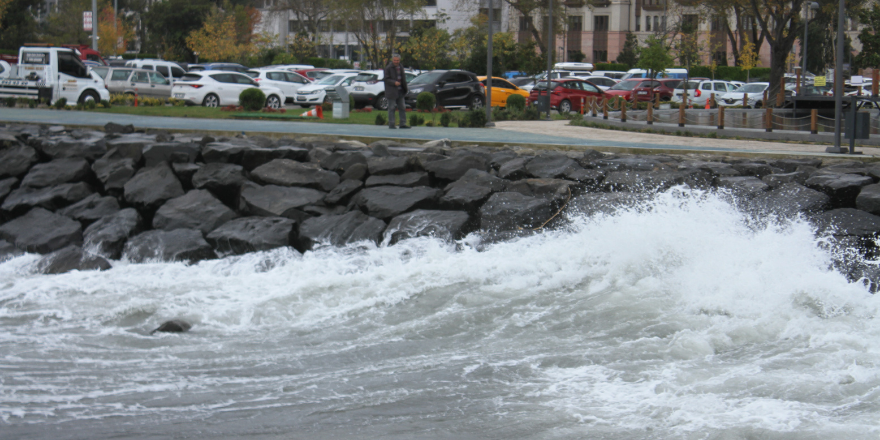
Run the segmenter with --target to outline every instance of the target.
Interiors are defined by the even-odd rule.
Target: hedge
[[[625,72],[629,70],[628,66],[626,64],[614,63],[594,63],[594,70],[611,71],[621,71]]]
[[[720,80],[737,81],[741,81],[745,82],[747,79],[753,82],[760,81],[769,81],[770,69],[757,67],[752,69],[748,73],[737,66],[718,66],[715,72],[714,79]],[[689,72],[691,77],[700,77],[713,78],[711,70],[708,66],[696,66],[691,68]]]

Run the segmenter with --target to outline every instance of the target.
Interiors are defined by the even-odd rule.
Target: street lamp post
[[[494,4],[494,0],[489,0],[488,5],[488,31],[487,54],[487,69],[486,92],[485,100],[486,122],[485,126],[490,127],[494,127],[495,125],[492,121],[492,108],[491,104],[493,67],[493,28],[492,24],[494,18],[493,14]]]
[[[834,76],[835,117],[835,134],[834,138],[835,142],[833,147],[828,147],[825,152],[834,153],[844,153],[847,151],[841,148],[842,117],[843,71],[844,33],[844,27],[845,11],[844,0],[839,0],[838,11],[838,23],[836,53],[836,62]]]
[[[546,49],[547,59],[547,81],[546,94],[547,114],[546,119],[550,121],[550,103],[551,81],[551,72],[552,60],[554,55],[552,38],[553,34],[552,8],[553,8],[552,0],[548,0],[548,20],[547,45]]]
[[[816,2],[807,2],[805,5],[805,27],[803,43],[802,69],[803,79],[803,85],[806,86],[807,58],[807,48],[808,28],[810,17],[813,11],[819,9],[819,4]]]

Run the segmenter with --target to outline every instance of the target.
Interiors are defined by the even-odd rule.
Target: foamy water
[[[140,438],[197,436],[201,438],[424,438],[783,439],[876,438],[880,432],[880,352],[876,297],[830,268],[832,256],[819,245],[808,222],[772,222],[762,227],[717,196],[675,189],[634,210],[574,219],[566,229],[484,247],[474,235],[453,246],[424,238],[386,247],[364,246],[299,253],[281,250],[186,265],[177,263],[130,264],[116,261],[112,270],[47,276],[31,274],[36,255],[25,255],[0,265],[0,429],[17,438]],[[175,317],[195,323],[188,334],[146,335],[159,324]]]

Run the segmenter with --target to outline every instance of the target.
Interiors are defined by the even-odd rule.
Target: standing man
[[[400,55],[395,53],[392,57],[392,62],[385,67],[384,72],[385,95],[388,102],[388,121],[390,129],[395,129],[395,108],[399,109],[399,125],[401,129],[406,129],[410,128],[406,123],[405,104],[404,97],[408,91],[405,74],[403,68],[400,64]]]

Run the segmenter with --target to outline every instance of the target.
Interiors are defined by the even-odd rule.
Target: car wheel
[[[267,98],[265,106],[273,109],[277,109],[281,107],[281,103],[279,97],[275,95],[271,95]]]
[[[99,102],[100,100],[98,95],[95,91],[91,90],[86,90],[88,91],[83,92],[81,96],[79,97],[78,102],[80,104],[84,104],[89,101]]]
[[[219,107],[220,104],[218,96],[212,93],[213,94],[209,94],[204,98],[203,102],[203,106],[208,107]]]
[[[477,95],[473,95],[470,100],[470,103],[469,108],[473,110],[474,109],[478,109],[483,107],[483,99],[481,96]]]
[[[561,113],[566,114],[570,112],[572,108],[571,102],[569,100],[565,99],[560,103],[559,108],[559,113]]]
[[[763,108],[763,104],[762,101],[757,101],[755,104],[754,108],[758,109],[759,108]]]
[[[373,106],[375,109],[385,111],[388,109],[388,101],[385,95],[381,93],[376,99]]]

